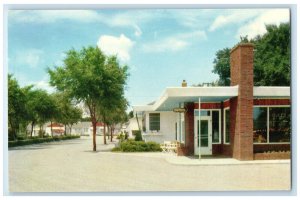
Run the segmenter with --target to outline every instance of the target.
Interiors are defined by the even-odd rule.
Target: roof
[[[219,102],[224,101],[232,97],[238,96],[238,85],[236,86],[210,87],[171,87],[167,88],[154,104],[151,105],[133,106],[134,111],[170,111],[174,108],[179,107],[180,103],[187,102],[198,102],[200,96],[202,102]],[[279,97],[290,98],[290,87],[269,87],[263,86],[265,87],[253,87],[253,95],[255,99],[255,97],[262,98],[270,98]]]
[[[64,127],[64,125],[62,124],[56,123],[52,123],[52,127]],[[47,127],[51,127],[51,124],[50,124],[48,125],[47,126]]]
[[[99,127],[103,127],[104,125],[105,124],[101,122],[97,122],[96,126]],[[92,128],[92,125],[91,126]]]

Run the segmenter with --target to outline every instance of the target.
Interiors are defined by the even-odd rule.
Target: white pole
[[[200,132],[201,126],[201,100],[199,96],[198,109],[198,114],[199,120],[198,124],[199,124],[198,134],[199,136],[198,135],[199,147],[199,161],[201,158],[201,130]]]

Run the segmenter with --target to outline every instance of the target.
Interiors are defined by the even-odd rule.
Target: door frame
[[[201,121],[204,120],[208,121],[208,147],[201,147],[200,151],[201,155],[212,155],[212,120],[211,116],[202,116],[200,117]],[[198,135],[197,131],[198,123],[199,116],[195,116],[194,119],[194,155],[199,155],[198,139]]]

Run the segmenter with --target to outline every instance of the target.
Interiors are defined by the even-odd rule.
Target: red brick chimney
[[[239,85],[238,93],[238,97],[234,98],[230,100],[230,131],[231,133],[230,138],[230,142],[232,149],[233,157],[240,160],[253,160],[253,64],[254,54],[253,56],[254,45],[249,43],[244,43],[238,45],[231,50],[230,55],[231,86]]]
[[[181,85],[183,86],[181,87],[187,87],[187,83],[184,79]]]

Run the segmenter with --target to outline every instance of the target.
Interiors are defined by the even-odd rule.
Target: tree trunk
[[[72,125],[70,125],[70,134],[71,136],[72,126]]]
[[[66,136],[66,132],[67,128],[66,130],[66,124],[63,126],[65,127],[64,132],[65,137]]]
[[[42,125],[40,125],[39,129],[42,139],[44,136],[42,128]]]
[[[96,124],[97,124],[96,120],[92,120],[93,132],[93,151],[96,151]]]
[[[110,136],[109,135],[110,131],[110,127],[111,126],[107,125],[107,137],[108,141]]]
[[[104,140],[104,144],[107,144],[106,139],[106,124],[104,122],[104,134],[103,132]]]
[[[51,137],[53,137],[53,133],[52,120],[51,123]]]
[[[33,135],[33,133],[34,121],[33,123],[32,121],[31,126],[31,139]]]
[[[110,129],[111,133],[111,142],[113,142],[113,127],[111,125],[111,131]]]

